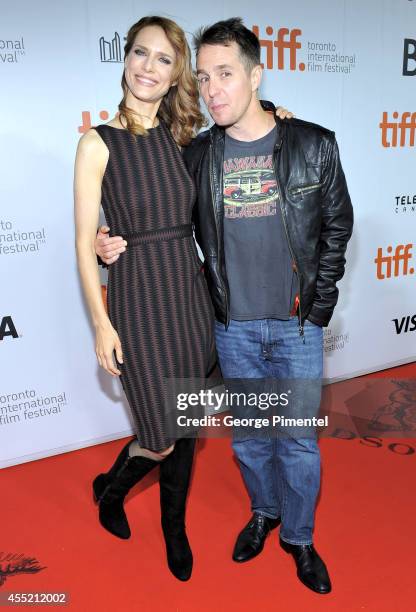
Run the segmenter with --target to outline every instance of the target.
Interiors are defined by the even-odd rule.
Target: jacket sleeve
[[[353,224],[353,210],[343,170],[341,165],[337,143],[334,134],[330,135],[323,176],[322,199],[322,221],[320,239],[320,257],[315,294],[311,310],[307,317],[311,321],[321,326],[327,326],[330,320],[338,298],[338,289],[335,284],[343,277],[345,269],[345,254],[348,241],[351,237]]]
[[[195,147],[192,143],[183,149],[183,156],[185,164],[190,175],[196,187],[196,199],[193,206],[192,211],[192,222],[196,241],[201,248],[200,228],[199,219],[198,196],[198,189],[196,172],[196,168],[197,164],[195,163],[196,157]]]

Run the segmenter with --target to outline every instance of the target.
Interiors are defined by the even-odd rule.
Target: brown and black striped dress
[[[193,377],[204,378],[215,361],[213,322],[213,310],[192,234],[191,215],[196,196],[193,182],[187,172],[181,155],[167,127],[161,121],[159,126],[150,130],[147,136],[135,136],[125,130],[102,124],[95,128],[109,150],[109,158],[102,184],[102,204],[111,235],[121,235],[128,241],[128,248],[109,269],[107,298],[109,317],[121,340],[124,364],[120,365],[122,383],[131,411],[138,440],[141,446],[157,451],[167,448],[174,441],[166,426],[166,380]]]

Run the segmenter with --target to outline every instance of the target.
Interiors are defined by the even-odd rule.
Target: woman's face
[[[130,51],[125,60],[125,78],[129,89],[132,95],[139,100],[150,103],[160,101],[171,87],[176,63],[176,56],[175,51],[161,27],[157,26],[145,26],[137,35]]]

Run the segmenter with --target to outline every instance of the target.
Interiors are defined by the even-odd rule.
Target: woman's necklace
[[[157,127],[159,124],[159,119],[156,115],[153,119],[149,116],[142,114],[140,114],[136,112],[137,116],[141,119],[144,118],[148,119],[153,122],[152,123],[151,128]],[[151,129],[149,128],[144,128],[147,129]]]

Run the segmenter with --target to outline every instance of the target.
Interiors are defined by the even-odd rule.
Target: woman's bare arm
[[[115,365],[113,359],[113,351],[116,351],[117,360],[122,364],[122,355],[120,342],[117,334],[111,324],[103,304],[98,267],[94,248],[101,198],[101,186],[103,176],[108,159],[108,150],[104,143],[94,130],[90,130],[80,140],[77,151],[75,166],[74,192],[75,200],[76,247],[79,270],[84,292],[96,333],[96,354],[100,365],[114,376],[121,373]]]

